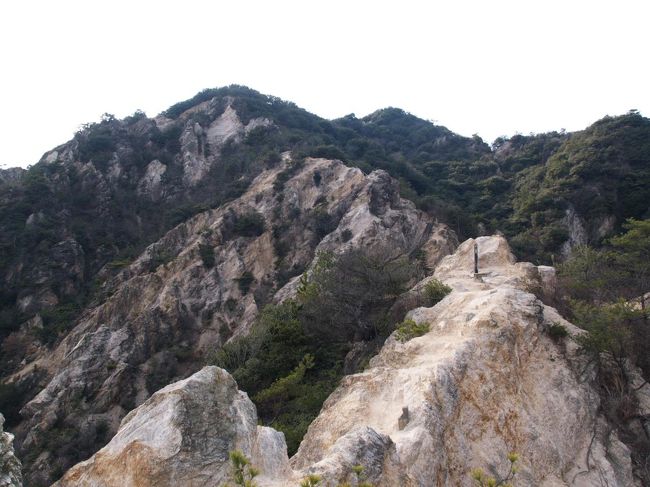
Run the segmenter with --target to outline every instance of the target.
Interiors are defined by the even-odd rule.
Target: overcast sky
[[[648,32],[650,1],[521,0],[513,1],[281,1],[127,1],[9,0],[0,2],[0,165],[6,166],[35,164],[44,152],[70,139],[81,124],[98,120],[105,111],[122,118],[140,108],[151,116],[207,87],[240,84],[292,101],[321,117],[334,118],[353,113],[360,117],[385,106],[396,106],[467,136],[477,133],[490,143],[498,136],[522,133],[581,129],[607,114],[614,115],[637,109],[650,116],[650,42]]]

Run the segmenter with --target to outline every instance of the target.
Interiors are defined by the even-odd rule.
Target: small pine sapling
[[[516,463],[519,459],[519,454],[512,452],[507,455],[508,460],[510,463],[510,467],[507,475],[503,476],[501,480],[497,480],[496,478],[487,476],[479,467],[471,470],[470,475],[479,487],[514,487],[511,482],[514,478],[518,470]]]
[[[254,478],[260,474],[259,470],[253,467],[249,459],[239,450],[234,450],[229,453],[229,456],[231,464],[231,479],[236,487],[257,487],[257,485],[254,481]],[[223,487],[231,487],[231,483],[226,483]]]
[[[310,474],[300,482],[300,487],[315,487],[319,485],[320,485],[322,478],[318,475],[314,474]]]

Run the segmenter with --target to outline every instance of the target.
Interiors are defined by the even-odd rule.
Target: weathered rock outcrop
[[[590,245],[612,233],[616,224],[616,219],[614,215],[610,214],[601,215],[591,219],[586,219],[577,213],[573,205],[570,205],[565,211],[565,216],[561,223],[566,226],[568,234],[568,239],[561,247],[562,255],[566,257],[570,256],[573,249],[582,245]]]
[[[142,405],[124,418],[117,434],[108,445],[90,459],[75,466],[55,485],[59,487],[74,486],[96,487],[151,486],[189,486],[222,485],[230,476],[228,455],[231,450],[239,449],[263,471],[262,481],[268,478],[286,478],[291,474],[283,434],[269,428],[258,426],[255,407],[245,393],[238,391],[234,379],[225,371],[216,367],[206,367],[189,378],[170,385],[157,392]]]
[[[522,457],[516,485],[554,486],[567,485],[633,485],[629,451],[606,427],[598,412],[599,398],[591,384],[589,372],[580,373],[584,367],[572,341],[558,347],[543,331],[558,321],[576,334],[576,329],[524,288],[539,283],[539,269],[527,263],[516,263],[504,239],[500,237],[481,237],[476,240],[480,251],[479,276],[473,276],[473,240],[466,241],[454,255],[443,258],[434,276],[453,287],[453,292],[433,308],[417,308],[409,316],[418,323],[427,322],[431,328],[427,334],[404,343],[391,338],[365,372],[346,377],[339,388],[326,402],[321,413],[311,426],[291,464],[294,468],[340,478],[328,465],[330,455],[341,455],[336,446],[345,436],[363,427],[369,432],[390,438],[393,444],[391,460],[370,477],[378,485],[394,485],[393,480],[398,475],[404,476],[403,485],[471,485],[468,473],[472,467],[481,467],[490,472],[502,472],[507,467],[506,454],[516,450]],[[407,421],[400,421],[405,409],[409,412]]]
[[[221,428],[250,435],[241,444],[265,474],[259,485],[296,485],[307,473],[317,473],[330,482],[351,481],[353,466],[362,464],[368,480],[377,486],[470,486],[469,469],[479,467],[496,476],[507,467],[506,453],[516,450],[521,456],[516,484],[520,486],[634,486],[629,451],[598,413],[599,397],[590,381],[594,378],[571,339],[557,344],[544,332],[552,323],[561,323],[572,335],[581,332],[525,290],[532,285],[539,288],[541,279],[548,283],[551,270],[515,261],[503,237],[483,237],[463,243],[455,254],[442,259],[434,276],[453,287],[453,292],[432,308],[416,308],[409,314],[417,323],[429,322],[430,332],[402,344],[392,336],[364,372],[346,377],[326,402],[290,463],[294,472],[288,470],[280,436],[264,451],[254,450],[261,429],[252,427],[253,412],[245,414],[238,427],[230,415]],[[232,434],[210,436],[209,429],[196,425],[197,440],[189,439],[195,430],[187,429],[176,439],[178,427],[216,413],[211,401],[200,405],[168,428],[162,426],[150,435],[152,421],[161,416],[152,413],[163,398],[196,382],[196,387],[208,387],[200,378],[217,374],[228,387],[233,403],[219,399],[216,407],[220,416],[245,401],[225,372],[209,367],[187,380],[163,389],[124,420],[118,436],[92,459],[79,465],[67,473],[60,485],[112,485],[109,480],[126,466],[158,464],[163,451],[182,451],[172,445],[195,444],[201,453],[207,445],[236,445]],[[187,462],[177,468],[188,478],[206,472],[201,455],[184,457]],[[136,483],[128,475],[122,485],[148,485],[153,477],[160,486],[174,485],[161,473],[167,467],[159,467]],[[219,480],[227,463],[224,446],[210,470]],[[473,275],[473,243],[479,244],[479,275]],[[127,451],[143,451],[137,458],[127,459]],[[176,457],[168,455],[170,466],[178,463]],[[165,408],[174,415],[179,407]],[[193,396],[207,398],[202,392]]]
[[[220,116],[210,123],[208,127],[203,127],[200,123],[189,120],[181,137],[181,150],[183,165],[183,183],[189,187],[195,186],[202,181],[213,165],[217,162],[220,149],[227,143],[238,143],[249,133],[256,128],[273,125],[270,120],[263,118],[256,118],[251,120],[244,126],[235,109],[229,104]],[[207,112],[211,111],[210,102],[207,107],[202,108]]]
[[[145,174],[138,183],[137,192],[141,195],[145,195],[153,201],[158,201],[164,197],[162,179],[167,169],[166,165],[157,160],[154,160],[147,165]]]
[[[22,481],[21,462],[15,457],[13,446],[13,435],[3,431],[4,420],[4,416],[0,413],[0,487],[22,487]]]
[[[84,312],[74,328],[54,351],[29,364],[11,378],[15,380],[37,371],[48,374],[47,386],[21,410],[25,420],[15,429],[22,451],[39,452],[30,464],[31,482],[45,484],[53,465],[76,461],[102,446],[102,433],[115,433],[122,417],[157,389],[198,369],[207,355],[231,337],[247,333],[259,310],[268,301],[286,298],[294,292],[295,280],[282,287],[289,278],[299,275],[310,264],[318,250],[343,252],[349,249],[388,246],[397,253],[410,254],[426,245],[426,257],[433,263],[456,245],[453,235],[399,196],[397,183],[381,170],[368,175],[335,161],[309,158],[303,165],[292,167],[288,161],[262,173],[243,196],[224,206],[198,214],[166,234],[104,287],[105,302]],[[56,448],[72,444],[87,445],[70,452]],[[251,282],[247,289],[238,283],[246,275]]]

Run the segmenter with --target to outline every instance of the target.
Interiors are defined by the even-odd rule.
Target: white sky
[[[98,120],[104,111],[122,118],[140,108],[151,116],[205,88],[237,83],[286,99],[320,116],[333,119],[353,112],[360,117],[385,106],[396,106],[465,135],[477,133],[489,142],[500,135],[583,128],[607,114],[617,115],[634,108],[650,116],[650,41],[648,25],[650,2],[618,0],[416,1],[282,1],[144,1],[2,0],[0,10],[0,164],[6,166],[35,164],[44,152],[70,139],[81,124]]]

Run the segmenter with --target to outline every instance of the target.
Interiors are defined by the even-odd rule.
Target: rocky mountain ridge
[[[121,121],[110,115],[82,128],[72,140],[46,153],[38,164],[26,170],[0,170],[0,405],[24,465],[27,485],[48,485],[72,464],[91,455],[117,431],[121,419],[160,388],[200,370],[209,355],[229,341],[248,335],[264,305],[294,297],[301,278],[320,252],[344,253],[384,248],[432,272],[442,257],[454,251],[458,235],[465,237],[500,231],[507,235],[516,254],[542,264],[561,259],[582,243],[598,244],[618,229],[626,217],[650,218],[645,189],[650,182],[650,121],[634,111],[618,117],[606,117],[577,134],[553,133],[498,139],[491,149],[479,137],[466,138],[392,107],[359,119],[353,115],[327,122],[282,100],[237,86],[204,91],[151,119],[139,111]],[[359,356],[343,364],[346,373],[356,371],[376,342],[351,344]],[[391,317],[399,320],[423,286],[397,302]],[[321,462],[303,451],[305,465]],[[374,445],[383,438],[379,428],[371,434]]]
[[[43,482],[51,466],[74,459],[76,452],[66,447],[102,441],[100,435],[115,431],[121,417],[174,377],[187,375],[205,361],[207,355],[231,337],[248,333],[259,308],[277,296],[290,296],[297,277],[282,288],[282,281],[306,268],[319,251],[343,252],[354,248],[370,249],[382,245],[406,256],[422,248],[427,265],[433,265],[456,245],[453,234],[399,197],[397,183],[380,170],[367,176],[360,171],[326,159],[307,159],[300,167],[285,163],[262,173],[242,197],[220,208],[202,213],[173,229],[106,285],[106,302],[86,311],[63,341],[51,352],[43,352],[9,378],[18,382],[36,373],[45,386],[20,412],[26,420],[15,429],[21,451],[30,453],[25,459],[34,483]],[[245,276],[248,282],[245,287],[240,283]]]
[[[72,468],[56,486],[179,485],[219,484],[229,478],[227,451],[240,448],[262,472],[259,486],[295,485],[308,474],[317,474],[330,482],[350,481],[353,465],[363,465],[367,480],[378,486],[472,485],[469,470],[478,466],[494,473],[504,470],[507,453],[516,450],[521,456],[516,485],[545,486],[634,485],[629,451],[600,415],[592,371],[570,338],[553,341],[546,332],[551,325],[561,323],[573,335],[583,333],[526,290],[533,284],[550,293],[554,284],[553,269],[516,262],[504,238],[495,236],[466,241],[454,253],[441,261],[433,275],[453,288],[452,293],[432,308],[416,308],[408,315],[418,323],[429,323],[430,331],[403,343],[392,336],[364,372],[348,376],[326,402],[318,418],[313,422],[297,454],[289,462],[282,437],[268,428],[256,426],[255,409],[224,370],[207,367],[185,380],[164,388],[124,419],[116,437],[91,459]],[[473,274],[473,244],[479,245],[479,276]]]
[[[38,163],[27,170],[3,170],[0,174],[0,279],[4,284],[0,297],[0,338],[16,330],[16,324],[49,310],[54,314],[43,342],[50,343],[57,340],[69,322],[96,297],[96,283],[131,261],[173,227],[200,212],[239,197],[257,175],[281,161],[281,154],[291,151],[298,160],[306,155],[338,159],[345,157],[331,149],[340,137],[359,144],[376,155],[387,151],[378,144],[398,144],[407,138],[405,134],[380,131],[382,125],[397,117],[408,121],[409,127],[434,144],[429,150],[443,158],[453,153],[465,158],[479,156],[488,147],[396,110],[369,118],[360,125],[353,116],[340,126],[308,113],[288,102],[262,95],[247,88],[237,86],[200,92],[194,99],[176,105],[155,118],[148,118],[141,111],[121,121],[106,113],[100,122],[87,124],[68,142],[46,153]],[[394,175],[389,164],[362,166],[366,174],[381,167]]]

